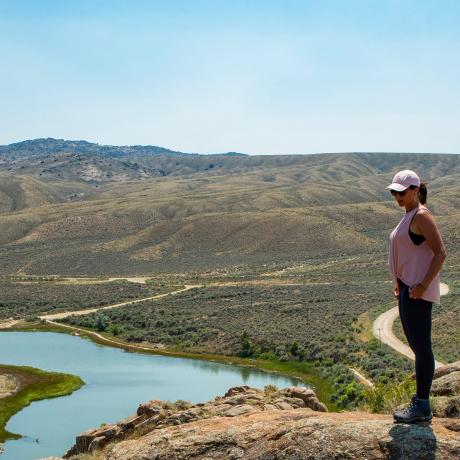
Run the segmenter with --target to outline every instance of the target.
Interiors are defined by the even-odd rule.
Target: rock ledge
[[[373,414],[362,412],[329,413],[312,390],[302,387],[292,387],[279,390],[271,385],[262,390],[245,386],[230,388],[223,397],[219,396],[210,401],[193,405],[183,401],[172,403],[155,400],[140,405],[136,414],[119,423],[87,431],[78,436],[75,444],[64,457],[70,459],[89,459],[88,454],[95,453],[98,459],[117,460],[174,460],[199,459],[203,460],[242,459],[254,460],[297,459],[423,459],[447,459],[460,458],[460,424],[457,418],[434,418],[431,423],[405,424],[395,424],[391,415]]]

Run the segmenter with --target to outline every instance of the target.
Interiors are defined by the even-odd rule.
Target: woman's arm
[[[433,252],[434,256],[429,266],[426,274],[422,281],[411,290],[410,297],[415,298],[421,298],[428,285],[430,284],[438,272],[439,272],[446,257],[445,247],[433,217],[429,211],[422,210],[418,212],[413,221],[414,229],[418,233],[424,236],[427,244],[429,245]]]

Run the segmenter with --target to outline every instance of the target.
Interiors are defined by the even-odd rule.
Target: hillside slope
[[[460,161],[457,155],[401,154],[366,154],[362,153],[264,157],[229,156],[227,165],[219,172],[211,170],[182,174],[181,165],[169,176],[94,184],[62,178],[58,181],[28,176],[18,176],[13,171],[0,177],[0,255],[4,261],[0,270],[4,275],[9,273],[94,275],[105,274],[121,275],[169,271],[178,272],[250,265],[255,266],[311,258],[360,253],[384,254],[388,233],[398,220],[401,213],[385,189],[395,171],[404,167],[414,167],[429,183],[429,205],[437,216],[450,253],[456,252],[460,238],[458,226],[460,203]],[[169,157],[199,163],[204,155]],[[74,176],[71,166],[62,166],[70,178]]]

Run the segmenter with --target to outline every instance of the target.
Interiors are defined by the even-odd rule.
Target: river
[[[243,367],[206,361],[129,352],[116,348],[98,345],[88,339],[59,333],[43,332],[5,332],[0,332],[0,363],[4,364],[33,366],[47,371],[57,371],[79,375],[87,384],[71,395],[34,402],[11,418],[6,427],[8,431],[24,435],[22,439],[5,442],[5,452],[0,455],[0,460],[35,460],[42,457],[61,456],[74,444],[76,435],[90,428],[98,427],[103,423],[113,423],[135,413],[139,404],[152,399],[172,400],[183,399],[194,403],[207,401],[218,395],[223,395],[229,387],[244,384],[261,388],[270,383],[282,387],[298,384],[296,380],[265,372]]]

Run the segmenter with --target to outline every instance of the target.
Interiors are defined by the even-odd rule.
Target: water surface
[[[0,332],[0,363],[5,364],[33,366],[47,371],[57,371],[79,375],[87,384],[71,395],[34,402],[11,418],[6,427],[8,431],[20,434],[25,438],[5,442],[5,452],[0,455],[0,460],[35,460],[42,457],[61,456],[74,444],[76,435],[90,428],[98,427],[103,423],[113,423],[135,413],[139,404],[152,399],[171,400],[183,399],[194,403],[207,401],[218,395],[223,395],[229,387],[244,384],[261,388],[270,383],[282,387],[298,384],[296,380],[261,371],[232,365],[189,359],[135,353],[96,344],[88,339],[59,333],[41,332],[6,332]]]

